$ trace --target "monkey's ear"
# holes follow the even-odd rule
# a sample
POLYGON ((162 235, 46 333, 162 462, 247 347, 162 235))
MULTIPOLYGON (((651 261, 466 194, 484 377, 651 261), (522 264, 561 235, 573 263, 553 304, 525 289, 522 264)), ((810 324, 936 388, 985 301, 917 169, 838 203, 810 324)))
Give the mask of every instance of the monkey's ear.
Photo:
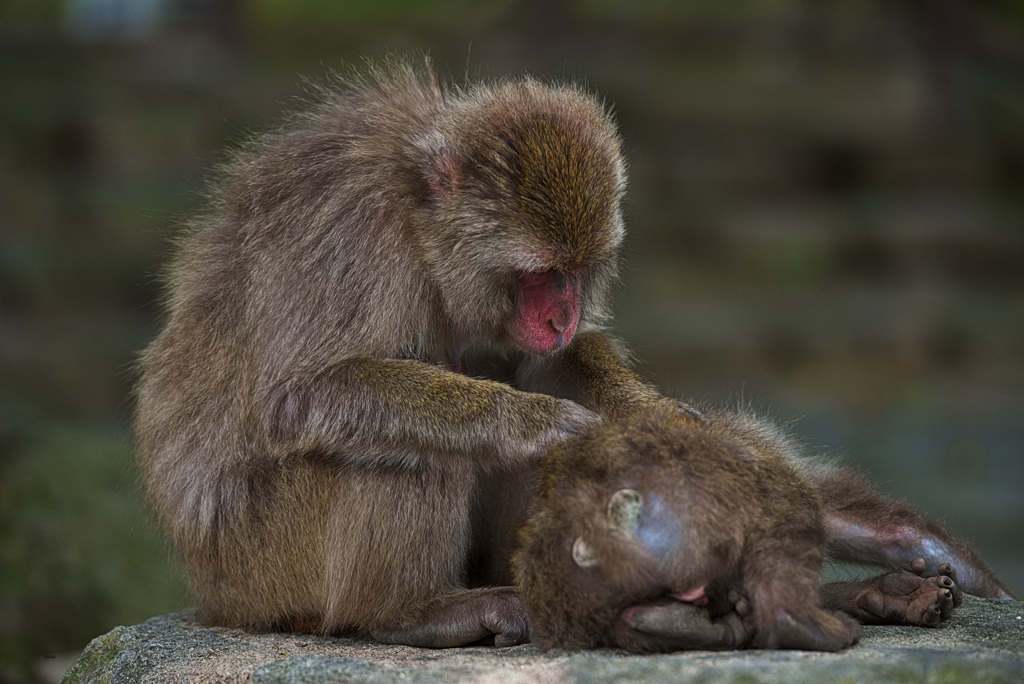
POLYGON ((578 537, 575 541, 572 547, 572 557, 577 566, 583 568, 591 568, 599 565, 599 561, 582 537, 578 537))
POLYGON ((434 198, 445 199, 454 195, 458 189, 461 173, 461 169, 455 158, 448 151, 442 150, 431 156, 427 177, 428 183, 434 198))
POLYGON ((632 489, 625 488, 617 491, 610 497, 607 513, 610 524, 630 538, 636 536, 644 506, 643 495, 632 489))

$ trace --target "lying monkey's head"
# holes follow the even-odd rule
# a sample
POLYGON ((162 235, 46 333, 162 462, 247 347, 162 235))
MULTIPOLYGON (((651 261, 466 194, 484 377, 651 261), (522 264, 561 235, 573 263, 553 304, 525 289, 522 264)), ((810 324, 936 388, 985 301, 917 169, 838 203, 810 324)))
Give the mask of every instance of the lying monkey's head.
POLYGON ((739 577, 741 555, 752 513, 729 498, 753 459, 738 443, 681 417, 671 409, 619 424, 606 423, 551 447, 541 467, 541 482, 529 519, 520 534, 520 548, 514 559, 518 582, 535 621, 535 638, 542 644, 570 646, 600 645, 593 635, 608 635, 625 608, 668 595, 701 605, 717 598, 739 577))

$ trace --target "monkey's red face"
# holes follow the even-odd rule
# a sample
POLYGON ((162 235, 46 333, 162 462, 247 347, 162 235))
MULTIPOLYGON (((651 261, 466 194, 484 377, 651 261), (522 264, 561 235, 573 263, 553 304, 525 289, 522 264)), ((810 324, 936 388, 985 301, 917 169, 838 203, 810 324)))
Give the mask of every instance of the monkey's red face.
POLYGON ((549 270, 541 272, 517 272, 519 292, 511 334, 516 343, 526 351, 537 354, 546 354, 566 346, 571 340, 576 330, 580 312, 578 275, 549 270))

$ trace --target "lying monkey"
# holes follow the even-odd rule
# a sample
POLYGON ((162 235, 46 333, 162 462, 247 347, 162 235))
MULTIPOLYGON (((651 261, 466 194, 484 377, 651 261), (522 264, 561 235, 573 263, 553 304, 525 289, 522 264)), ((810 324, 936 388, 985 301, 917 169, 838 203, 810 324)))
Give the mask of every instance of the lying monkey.
POLYGON ((925 563, 921 558, 897 573, 862 582, 820 586, 827 539, 821 501, 809 471, 815 466, 795 460, 793 446, 774 429, 745 415, 714 415, 704 421, 669 411, 653 411, 626 424, 605 423, 553 446, 544 457, 536 496, 513 560, 516 578, 531 615, 534 641, 543 649, 615 646, 638 652, 704 648, 758 647, 837 651, 857 642, 861 632, 858 621, 934 625, 946 618, 962 598, 951 567, 944 563, 935 577, 924 578, 925 563))

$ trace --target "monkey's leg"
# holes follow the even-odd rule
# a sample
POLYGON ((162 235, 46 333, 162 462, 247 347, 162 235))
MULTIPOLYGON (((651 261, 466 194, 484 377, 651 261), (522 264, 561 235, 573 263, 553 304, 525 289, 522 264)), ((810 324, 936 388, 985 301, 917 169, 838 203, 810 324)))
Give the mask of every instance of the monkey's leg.
POLYGON ((962 600, 962 593, 956 582, 955 570, 947 563, 939 564, 937 576, 926 576, 926 563, 923 558, 918 558, 900 570, 862 581, 825 584, 821 592, 823 603, 827 608, 844 612, 867 624, 901 624, 921 626, 935 626, 949 617, 954 609, 962 600))
POLYGON ((956 571, 958 585, 968 593, 983 597, 1002 598, 1016 597, 980 559, 972 548, 904 502, 884 497, 873 490, 860 475, 849 469, 832 469, 812 475, 823 500, 829 553, 838 560, 877 564, 891 568, 903 567, 920 557, 924 559, 926 573, 937 576, 940 563, 949 563, 956 571))
POLYGON ((371 630, 371 635, 379 641, 437 648, 470 644, 493 637, 495 646, 509 646, 530 641, 530 624, 527 610, 519 592, 511 587, 513 580, 509 559, 515 548, 516 533, 526 518, 526 511, 533 488, 532 482, 533 468, 518 468, 482 473, 478 476, 471 504, 472 526, 472 545, 468 567, 468 583, 475 589, 461 590, 438 596, 425 607, 413 625, 371 630))
POLYGON ((652 403, 671 404, 686 418, 702 422, 703 416, 696 409, 684 403, 664 396, 656 388, 627 366, 624 360, 625 353, 616 341, 600 332, 579 333, 562 354, 545 357, 532 357, 524 360, 516 374, 516 385, 525 391, 536 392, 569 399, 595 411, 605 418, 622 418, 643 410, 652 403))
POLYGON ((519 546, 519 532, 528 517, 528 508, 535 489, 536 466, 532 464, 526 467, 495 470, 480 474, 472 513, 473 539, 466 584, 470 587, 497 586, 510 586, 515 584, 511 560, 514 553, 519 546))
POLYGON ((529 639, 528 615, 518 592, 511 587, 466 590, 463 582, 470 545, 471 520, 477 473, 465 464, 417 459, 415 454, 405 454, 414 466, 342 469, 325 544, 328 549, 324 632, 334 632, 357 628, 381 641, 419 646, 445 647, 469 644, 493 635, 497 645, 517 644, 529 639))
POLYGON ((326 561, 324 542, 336 492, 337 474, 315 460, 300 456, 280 463, 251 463, 242 477, 230 472, 219 472, 194 486, 198 503, 171 531, 185 562, 193 594, 199 605, 199 617, 203 622, 258 631, 275 630, 320 632, 323 614, 323 592, 326 561), (215 508, 217 512, 215 524, 205 523, 198 513, 215 508))

